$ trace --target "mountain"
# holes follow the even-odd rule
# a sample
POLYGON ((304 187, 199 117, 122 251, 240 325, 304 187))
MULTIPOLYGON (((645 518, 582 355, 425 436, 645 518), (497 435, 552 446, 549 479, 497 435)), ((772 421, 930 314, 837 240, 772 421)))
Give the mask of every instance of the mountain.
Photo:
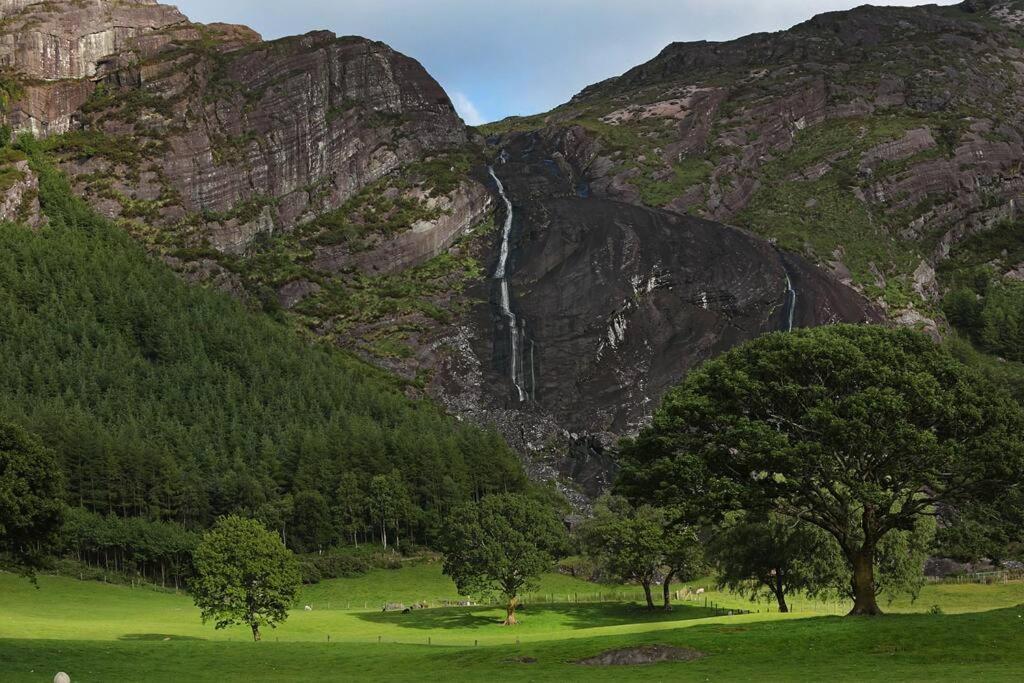
POLYGON ((753 35, 725 43, 678 43, 667 46, 654 60, 586 89, 550 114, 502 122, 491 130, 539 130, 571 163, 584 170, 595 194, 690 214, 747 228, 807 257, 885 308, 891 319, 937 331, 941 326, 936 268, 962 238, 1014 217, 1022 189, 1020 167, 1024 158, 1021 84, 1024 77, 1024 2, 972 1, 951 7, 866 7, 820 15, 785 32, 753 35))
MULTIPOLYGON (((245 26, 193 24, 175 9, 152 2, 88 0, 72 2, 6 2, 0 27, 3 121, 17 134, 27 131, 42 139, 42 152, 71 179, 74 191, 190 282, 215 286, 311 335, 334 342, 399 375, 457 415, 500 430, 520 453, 534 478, 561 479, 566 494, 599 492, 613 469, 606 447, 642 423, 664 391, 696 363, 748 338, 793 326, 880 319, 874 308, 809 262, 743 230, 636 203, 601 191, 601 180, 564 153, 550 130, 488 141, 461 123, 443 89, 413 60, 371 40, 319 32, 267 42, 245 26)), ((12 156, 20 198, 3 215, 33 224, 42 223, 33 172, 12 156)))
POLYGON ((207 527, 220 515, 241 511, 283 530, 295 550, 311 551, 344 537, 368 536, 378 526, 364 500, 373 477, 398 478, 395 525, 416 542, 431 542, 446 508, 489 491, 521 489, 527 485, 517 458, 498 436, 461 423, 425 401, 410 399, 400 381, 329 345, 308 344, 287 327, 215 290, 188 286, 165 265, 149 257, 139 245, 84 204, 39 150, 29 150, 34 169, 40 173, 40 200, 48 225, 38 230, 9 225, 0 226, 0 351, 5 359, 0 370, 0 420, 17 422, 35 433, 58 453, 65 467, 68 503, 104 514, 170 521, 194 529, 207 527))
MULTIPOLYGON (((268 42, 243 26, 197 24, 157 2, 100 0, 36 2, 0 2, 0 118, 14 133, 33 132, 40 153, 70 178, 75 193, 190 283, 217 288, 316 339, 343 348, 400 377, 407 392, 431 399, 462 419, 501 431, 535 479, 554 479, 579 506, 607 485, 614 468, 614 441, 643 425, 664 391, 700 362, 759 334, 842 321, 907 323, 948 337, 947 319, 964 332, 960 351, 994 372, 1017 372, 976 351, 998 354, 1016 340, 1014 298, 1001 281, 1024 268, 1012 244, 1024 146, 1019 87, 1024 76, 1024 2, 972 1, 955 7, 863 8, 818 16, 789 30, 726 42, 674 43, 649 62, 587 89, 551 112, 472 129, 462 124, 443 90, 416 61, 374 41, 319 32, 268 42)), ((9 188, 0 217, 39 226, 47 221, 33 168, 14 149, 0 159, 0 183, 9 188)))

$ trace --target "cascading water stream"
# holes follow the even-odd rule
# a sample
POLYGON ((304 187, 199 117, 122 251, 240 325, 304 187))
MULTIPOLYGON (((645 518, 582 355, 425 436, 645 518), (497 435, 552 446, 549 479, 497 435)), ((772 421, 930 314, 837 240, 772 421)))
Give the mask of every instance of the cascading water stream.
POLYGON ((788 271, 785 271, 787 288, 786 293, 787 306, 788 308, 786 316, 787 324, 787 332, 792 332, 794 327, 794 321, 797 298, 797 293, 793 286, 791 278, 788 271))
POLYGON ((510 288, 507 276, 507 264, 510 251, 510 240, 513 218, 513 205, 507 196, 503 185, 495 173, 493 167, 488 167, 489 172, 496 184, 500 196, 505 205, 506 211, 498 264, 493 278, 499 281, 500 300, 499 304, 502 316, 508 321, 510 340, 510 378, 517 392, 520 401, 526 401, 526 395, 520 380, 519 325, 518 318, 511 309, 510 288))

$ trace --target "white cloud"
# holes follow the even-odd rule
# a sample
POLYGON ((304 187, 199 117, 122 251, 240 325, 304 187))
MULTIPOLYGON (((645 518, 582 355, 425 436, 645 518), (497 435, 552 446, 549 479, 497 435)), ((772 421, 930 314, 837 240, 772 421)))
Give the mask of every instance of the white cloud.
POLYGON ((455 108, 458 113, 468 125, 475 126, 487 123, 472 101, 462 92, 457 91, 451 94, 452 101, 455 108))

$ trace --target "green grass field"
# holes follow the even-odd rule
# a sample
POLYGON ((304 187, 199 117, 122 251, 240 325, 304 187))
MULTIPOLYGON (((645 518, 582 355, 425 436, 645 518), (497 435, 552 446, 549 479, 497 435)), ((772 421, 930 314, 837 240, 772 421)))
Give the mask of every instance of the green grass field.
POLYGON ((218 632, 201 623, 189 597, 157 590, 83 582, 59 577, 40 577, 38 590, 12 575, 0 574, 0 674, 1 681, 48 681, 58 669, 70 672, 73 681, 169 680, 266 681, 287 679, 386 680, 517 678, 533 680, 622 680, 636 678, 687 680, 882 680, 1018 680, 1024 667, 1024 611, 1024 583, 927 586, 917 603, 901 602, 889 606, 890 615, 880 619, 847 619, 833 615, 845 606, 796 601, 797 613, 784 616, 741 598, 711 591, 706 598, 726 609, 753 609, 751 615, 718 615, 702 601, 679 604, 673 611, 649 613, 631 601, 582 602, 633 589, 595 585, 559 575, 546 576, 538 594, 526 602, 520 627, 501 627, 502 610, 490 607, 436 608, 405 614, 380 612, 382 602, 454 600, 457 592, 435 564, 423 564, 322 583, 305 589, 301 602, 314 610, 295 610, 284 626, 266 632, 263 643, 251 643, 246 628, 218 632), (707 655, 698 661, 634 667, 583 667, 572 662, 614 648, 645 644, 677 645, 696 649, 707 655), (933 605, 940 605, 945 615, 923 614, 933 605))

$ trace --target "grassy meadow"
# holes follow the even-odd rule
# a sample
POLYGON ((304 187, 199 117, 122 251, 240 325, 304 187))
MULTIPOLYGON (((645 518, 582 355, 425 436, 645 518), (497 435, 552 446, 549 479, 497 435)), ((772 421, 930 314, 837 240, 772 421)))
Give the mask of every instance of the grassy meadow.
POLYGON ((491 678, 535 680, 666 680, 882 680, 1011 680, 1024 670, 1024 610, 1024 583, 928 585, 917 602, 902 601, 888 606, 889 615, 880 619, 845 619, 837 615, 845 605, 795 601, 797 612, 785 616, 737 596, 710 591, 696 602, 680 602, 672 612, 648 612, 635 601, 624 599, 634 589, 591 584, 561 575, 549 575, 521 613, 522 625, 512 628, 500 626, 503 610, 487 606, 433 608, 405 614, 381 612, 381 603, 455 600, 459 596, 436 564, 420 564, 396 570, 378 570, 358 578, 327 581, 305 589, 301 601, 314 609, 293 611, 288 622, 253 644, 246 628, 218 631, 202 623, 188 596, 146 587, 132 588, 42 575, 38 588, 12 575, 0 573, 0 681, 49 681, 58 669, 70 673, 73 681, 269 681, 285 679, 374 680, 419 680, 441 676, 452 681, 491 678), (695 649, 706 655, 696 661, 625 667, 584 667, 573 662, 615 648, 649 644, 671 645, 695 649), (729 616, 726 609, 753 611, 729 616), (926 614, 936 604, 944 614, 926 614), (705 597, 720 609, 703 606, 705 597))

